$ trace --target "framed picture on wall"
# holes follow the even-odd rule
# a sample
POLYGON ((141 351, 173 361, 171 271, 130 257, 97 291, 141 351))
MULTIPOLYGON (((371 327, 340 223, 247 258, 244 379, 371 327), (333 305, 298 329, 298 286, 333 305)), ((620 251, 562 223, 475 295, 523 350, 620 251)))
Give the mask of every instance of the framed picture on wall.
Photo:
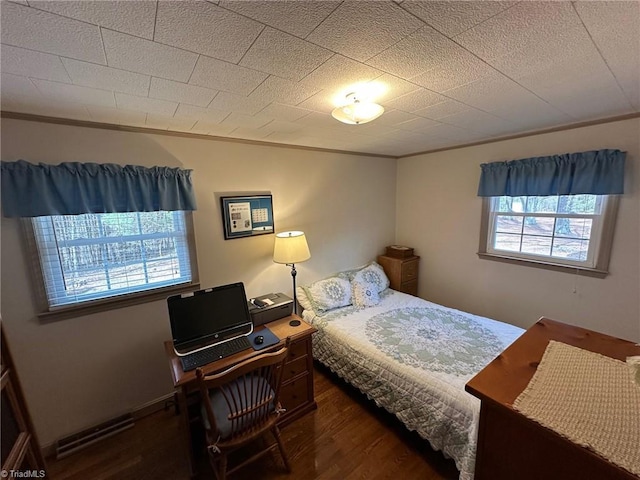
POLYGON ((274 225, 272 201, 272 195, 260 194, 262 195, 224 196, 220 197, 221 199, 222 216, 225 239, 230 239, 247 237, 274 233, 274 225))

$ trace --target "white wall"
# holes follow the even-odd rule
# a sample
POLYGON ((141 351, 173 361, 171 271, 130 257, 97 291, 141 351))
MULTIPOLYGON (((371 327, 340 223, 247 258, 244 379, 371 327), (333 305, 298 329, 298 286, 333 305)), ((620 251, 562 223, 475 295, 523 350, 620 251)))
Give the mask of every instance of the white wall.
POLYGON ((396 242, 414 247, 422 258, 420 266, 420 296, 439 303, 515 324, 526 328, 543 316, 636 341, 640 340, 640 180, 640 119, 623 121, 417 156, 398 160, 397 191, 396 242), (594 150, 605 148, 627 150, 625 193, 621 198, 614 238, 609 277, 600 279, 480 259, 476 256, 479 240, 481 199, 476 196, 481 163, 500 161, 570 152, 594 150))
MULTIPOLYGON (((64 161, 177 166, 193 169, 198 209, 194 214, 200 280, 203 287, 243 280, 249 296, 281 291, 291 295, 290 268, 272 263, 273 235, 224 241, 216 192, 272 191, 276 230, 304 229, 313 258, 298 266, 298 282, 307 283, 341 269, 357 266, 371 260, 394 240, 396 160, 189 138, 112 131, 3 119, 2 124, 2 160, 23 160, 56 164, 64 161)), ((46 445, 63 436, 150 402, 172 391, 169 369, 162 343, 171 337, 165 303, 160 301, 72 319, 44 323, 37 318, 19 220, 1 218, 1 314, 41 444, 46 445)))

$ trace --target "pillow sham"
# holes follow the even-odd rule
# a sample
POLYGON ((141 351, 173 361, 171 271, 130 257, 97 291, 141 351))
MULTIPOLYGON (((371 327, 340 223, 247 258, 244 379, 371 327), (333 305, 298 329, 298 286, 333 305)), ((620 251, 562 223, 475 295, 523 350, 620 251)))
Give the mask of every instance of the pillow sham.
MULTIPOLYGON (((336 276, 315 282, 307 287, 302 288, 310 304, 312 310, 317 313, 323 313, 330 310, 351 304, 352 291, 350 282, 343 278, 336 276)), ((304 304, 301 301, 302 308, 306 308, 304 304)))
POLYGON ((377 293, 381 292, 390 286, 390 282, 383 269, 379 264, 375 262, 371 262, 370 264, 358 271, 354 277, 355 280, 356 276, 370 284, 375 284, 377 288, 377 293))
POLYGON ((358 307, 366 307, 376 305, 380 302, 378 287, 378 284, 367 279, 367 273, 362 270, 355 275, 351 283, 353 295, 353 303, 358 307))

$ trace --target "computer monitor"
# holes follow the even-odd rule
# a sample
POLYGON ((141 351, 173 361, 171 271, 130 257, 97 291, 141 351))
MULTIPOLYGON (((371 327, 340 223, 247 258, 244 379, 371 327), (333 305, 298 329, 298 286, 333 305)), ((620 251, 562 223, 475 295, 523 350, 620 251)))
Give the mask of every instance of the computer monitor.
POLYGON ((253 324, 249 311, 243 282, 226 285, 205 289, 191 293, 172 296, 167 299, 174 349, 178 355, 186 355, 243 335, 249 335, 253 330, 253 324))

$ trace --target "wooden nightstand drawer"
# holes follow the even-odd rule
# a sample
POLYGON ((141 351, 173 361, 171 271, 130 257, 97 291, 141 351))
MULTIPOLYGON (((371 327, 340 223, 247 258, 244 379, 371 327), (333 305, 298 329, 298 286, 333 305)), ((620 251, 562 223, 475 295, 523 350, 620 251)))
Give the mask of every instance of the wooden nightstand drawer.
POLYGON ((408 262, 403 262, 401 270, 401 282, 403 283, 418 279, 418 260, 413 260, 408 262))
POLYGON ((417 278, 416 280, 408 282, 402 284, 401 287, 400 291, 412 295, 417 296, 418 292, 418 283, 417 278))
POLYGON ((397 258, 383 255, 377 256, 377 261, 383 268, 390 282, 390 287, 395 290, 417 296, 418 292, 419 266, 420 256, 415 256, 404 258, 397 258))

